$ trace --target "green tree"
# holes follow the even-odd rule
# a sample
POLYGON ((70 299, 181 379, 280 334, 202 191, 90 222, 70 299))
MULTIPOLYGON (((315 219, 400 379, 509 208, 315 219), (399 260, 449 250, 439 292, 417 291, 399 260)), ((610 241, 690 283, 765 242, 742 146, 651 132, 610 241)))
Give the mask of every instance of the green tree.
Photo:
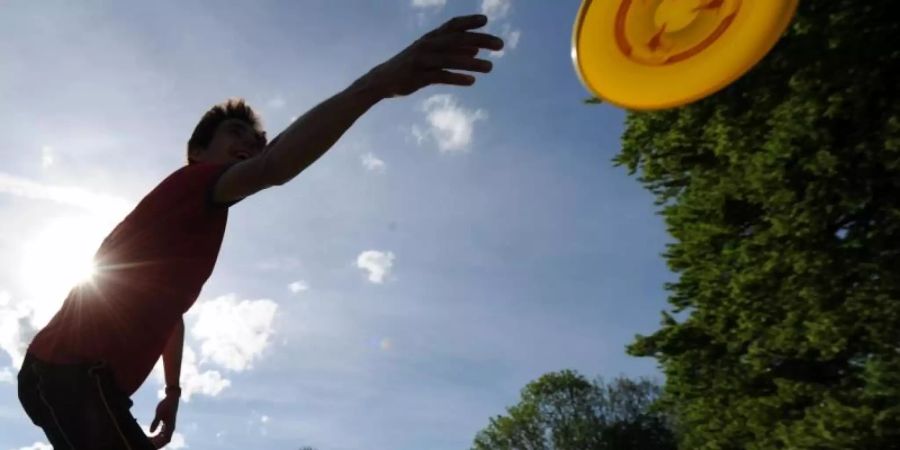
POLYGON ((728 88, 703 101, 674 110, 629 114, 617 163, 627 166, 655 194, 673 241, 664 254, 678 281, 667 285, 672 312, 664 312, 661 328, 650 336, 639 336, 629 349, 633 355, 657 357, 667 375, 663 401, 676 422, 683 449, 869 449, 900 448, 900 101, 900 17, 894 1, 802 0, 795 22, 773 51, 756 68, 728 88))
POLYGON ((620 377, 608 385, 599 379, 592 383, 572 370, 546 374, 530 383, 522 390, 520 403, 506 409, 508 415, 491 418, 489 426, 476 435, 473 450, 659 450, 674 449, 674 439, 663 416, 651 407, 658 396, 659 387, 648 380, 634 381, 620 377))

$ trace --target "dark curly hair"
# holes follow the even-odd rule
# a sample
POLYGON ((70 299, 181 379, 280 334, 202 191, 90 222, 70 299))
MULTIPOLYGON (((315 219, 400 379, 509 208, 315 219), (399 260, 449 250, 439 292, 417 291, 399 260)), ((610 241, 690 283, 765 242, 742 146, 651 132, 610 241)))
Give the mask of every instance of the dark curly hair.
POLYGON ((261 141, 266 142, 266 134, 262 127, 260 118, 242 98, 231 98, 224 102, 216 105, 206 112, 196 126, 187 144, 187 160, 189 165, 196 162, 190 156, 190 150, 201 151, 209 145, 219 124, 229 119, 237 119, 248 123, 259 134, 261 141))

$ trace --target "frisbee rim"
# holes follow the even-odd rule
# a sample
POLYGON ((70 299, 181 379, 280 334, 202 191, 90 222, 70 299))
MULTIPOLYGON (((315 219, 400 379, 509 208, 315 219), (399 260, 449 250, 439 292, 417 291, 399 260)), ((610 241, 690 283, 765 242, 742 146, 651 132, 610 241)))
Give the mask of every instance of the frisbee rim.
POLYGON ((709 89, 699 90, 692 94, 651 104, 639 104, 614 100, 605 95, 591 83, 582 63, 584 58, 580 57, 578 48, 579 40, 587 14, 594 0, 582 0, 572 29, 571 46, 571 58, 577 76, 584 87, 592 94, 604 102, 627 110, 644 111, 662 110, 687 105, 714 94, 736 81, 748 72, 767 56, 781 38, 795 17, 798 6, 800 0, 784 0, 787 4, 781 21, 777 21, 776 27, 778 34, 772 33, 773 37, 764 50, 744 68, 730 75, 724 77, 717 83, 713 83, 709 89))

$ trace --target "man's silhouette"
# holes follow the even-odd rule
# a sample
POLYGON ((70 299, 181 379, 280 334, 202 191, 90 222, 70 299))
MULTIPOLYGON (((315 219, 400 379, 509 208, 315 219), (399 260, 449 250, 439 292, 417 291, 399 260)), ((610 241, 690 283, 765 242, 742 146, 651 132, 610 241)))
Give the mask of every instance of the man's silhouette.
POLYGON ((260 190, 287 183, 326 152, 359 117, 384 98, 407 95, 431 84, 472 85, 476 78, 450 69, 489 73, 492 63, 475 57, 480 49, 500 50, 504 43, 496 36, 470 31, 487 24, 485 15, 456 17, 424 36, 294 122, 269 144, 256 115, 241 99, 214 106, 200 120, 188 142, 188 164, 165 177, 107 236, 94 256, 97 272, 92 282, 73 287, 58 313, 32 340, 18 376, 20 401, 32 422, 42 428, 55 449, 154 449, 168 444, 174 430, 180 392, 179 381, 184 331, 183 314, 191 307, 214 268, 227 221, 228 208, 260 190), (157 435, 147 438, 130 412, 131 396, 144 381, 162 355, 166 384, 166 397, 158 404, 151 431, 161 427, 157 435))

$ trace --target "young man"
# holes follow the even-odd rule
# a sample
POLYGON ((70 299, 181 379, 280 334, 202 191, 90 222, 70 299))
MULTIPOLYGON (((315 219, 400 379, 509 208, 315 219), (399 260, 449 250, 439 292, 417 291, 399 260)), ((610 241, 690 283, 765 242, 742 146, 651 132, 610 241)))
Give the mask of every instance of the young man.
POLYGON ((202 117, 188 143, 188 164, 167 177, 106 237, 95 255, 97 274, 92 281, 72 288, 61 309, 31 343, 19 375, 19 398, 31 421, 42 428, 55 449, 154 449, 166 445, 174 432, 180 392, 179 381, 184 329, 182 315, 191 307, 214 267, 226 225, 228 207, 261 190, 285 184, 324 154, 360 116, 382 99, 410 94, 430 84, 473 85, 474 77, 447 69, 489 73, 492 63, 475 57, 480 49, 500 50, 504 43, 496 36, 470 31, 486 25, 486 16, 477 15, 452 18, 298 119, 269 144, 254 112, 240 100, 215 106, 202 117), (150 430, 157 435, 147 438, 131 414, 131 396, 144 381, 161 355, 166 379, 165 397, 158 405, 150 430))

